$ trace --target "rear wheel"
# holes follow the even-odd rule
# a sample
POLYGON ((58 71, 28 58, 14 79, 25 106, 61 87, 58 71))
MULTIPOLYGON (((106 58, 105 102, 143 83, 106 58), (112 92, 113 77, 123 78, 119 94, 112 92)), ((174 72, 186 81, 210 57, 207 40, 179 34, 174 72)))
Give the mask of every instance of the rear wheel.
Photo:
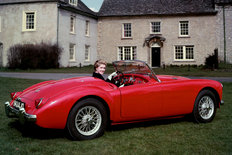
POLYGON ((79 102, 74 106, 70 112, 67 122, 67 131, 69 135, 70 138, 74 140, 86 140, 96 138, 102 135, 103 135, 107 125, 107 114, 105 108, 101 102, 95 99, 91 98, 87 99, 86 99, 79 102))
POLYGON ((198 95, 195 101, 195 103, 193 111, 193 116, 195 121, 199 123, 205 123, 210 122, 214 119, 216 112, 216 100, 215 96, 211 91, 207 90, 202 90, 198 95))

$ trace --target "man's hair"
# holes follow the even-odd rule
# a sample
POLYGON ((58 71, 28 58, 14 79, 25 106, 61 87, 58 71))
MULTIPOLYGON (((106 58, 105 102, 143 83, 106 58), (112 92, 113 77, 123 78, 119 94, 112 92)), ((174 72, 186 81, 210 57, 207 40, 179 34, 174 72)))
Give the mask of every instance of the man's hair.
POLYGON ((106 66, 107 65, 106 61, 99 59, 101 60, 97 60, 94 64, 94 69, 96 72, 96 68, 97 68, 102 64, 106 66))

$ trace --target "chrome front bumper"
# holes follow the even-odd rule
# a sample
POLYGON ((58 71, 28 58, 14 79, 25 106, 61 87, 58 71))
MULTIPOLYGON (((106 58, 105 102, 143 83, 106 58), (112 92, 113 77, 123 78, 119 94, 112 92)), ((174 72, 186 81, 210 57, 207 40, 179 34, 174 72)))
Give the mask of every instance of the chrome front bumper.
POLYGON ((5 109, 6 115, 10 118, 19 118, 19 120, 21 124, 25 124, 25 122, 36 122, 37 117, 35 116, 37 115, 31 115, 27 113, 26 112, 24 108, 20 108, 19 110, 12 107, 11 107, 9 102, 5 102, 5 109))

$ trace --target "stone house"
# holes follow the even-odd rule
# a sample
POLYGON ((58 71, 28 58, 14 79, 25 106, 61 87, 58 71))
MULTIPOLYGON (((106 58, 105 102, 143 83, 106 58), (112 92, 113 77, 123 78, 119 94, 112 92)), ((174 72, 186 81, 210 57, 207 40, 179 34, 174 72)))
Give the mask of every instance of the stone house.
POLYGON ((124 60, 139 59, 145 61, 152 67, 159 67, 163 65, 199 65, 204 64, 206 56, 213 54, 214 50, 218 48, 220 60, 232 63, 232 0, 128 0, 104 0, 100 11, 96 13, 92 11, 80 0, 9 0, 5 1, 0 1, 0 66, 7 66, 7 52, 10 47, 19 43, 37 43, 44 42, 57 43, 63 50, 60 62, 61 66, 76 66, 93 64, 96 59, 103 59, 110 63, 116 60, 124 60))
POLYGON ((41 43, 41 42, 54 44, 58 44, 63 50, 60 61, 61 66, 73 66, 86 65, 92 64, 96 60, 97 54, 97 18, 96 14, 87 7, 84 3, 79 0, 9 0, 5 1, 0 1, 0 66, 7 66, 7 52, 10 47, 16 44, 29 43, 41 43))
POLYGON ((116 60, 122 60, 139 59, 145 61, 152 67, 159 67, 165 64, 166 65, 199 65, 204 64, 205 58, 209 55, 211 55, 218 46, 216 34, 217 26, 216 21, 218 16, 215 7, 214 1, 210 0, 193 0, 189 1, 179 0, 131 0, 105 0, 103 3, 98 15, 98 56, 110 62, 116 60))

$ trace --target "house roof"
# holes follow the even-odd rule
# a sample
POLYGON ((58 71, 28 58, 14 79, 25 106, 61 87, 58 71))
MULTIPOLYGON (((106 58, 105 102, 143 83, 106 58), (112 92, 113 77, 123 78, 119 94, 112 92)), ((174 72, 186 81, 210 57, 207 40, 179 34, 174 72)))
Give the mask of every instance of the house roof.
POLYGON ((56 2, 60 4, 59 7, 70 11, 78 13, 84 15, 94 17, 92 18, 97 18, 96 13, 91 10, 80 0, 78 0, 78 4, 79 5, 75 6, 69 4, 69 0, 0 0, 0 5, 18 4, 27 3, 34 3, 51 2, 56 2))
POLYGON ((104 16, 128 16, 149 15, 173 15, 200 14, 216 14, 216 12, 214 8, 214 5, 213 0, 104 0, 99 12, 98 15, 103 17, 104 16))
POLYGON ((74 12, 84 15, 89 16, 95 18, 97 18, 97 13, 91 10, 80 0, 78 0, 78 4, 79 5, 75 6, 69 4, 69 0, 58 0, 62 3, 60 3, 60 8, 61 8, 74 12))

